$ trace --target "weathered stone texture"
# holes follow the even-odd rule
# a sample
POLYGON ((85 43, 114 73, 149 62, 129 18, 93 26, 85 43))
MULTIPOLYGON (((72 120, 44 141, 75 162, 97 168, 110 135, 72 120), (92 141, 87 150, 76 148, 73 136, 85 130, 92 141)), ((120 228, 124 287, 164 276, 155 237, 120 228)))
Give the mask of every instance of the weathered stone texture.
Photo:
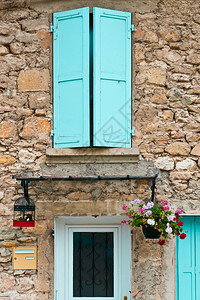
POLYGON ((6 139, 9 138, 14 137, 16 133, 16 126, 14 122, 9 122, 5 121, 0 124, 0 138, 6 139))
POLYGON ((200 143, 198 144, 192 149, 191 154, 195 156, 200 156, 200 143))
POLYGON ((49 79, 50 81, 49 75, 49 71, 47 70, 41 70, 43 71, 35 70, 31 70, 27 71, 21 71, 18 78, 18 86, 19 90, 24 91, 45 91, 49 90, 49 79))
POLYGON ((7 165, 14 164, 16 162, 15 158, 9 155, 0 155, 0 164, 3 165, 7 165))
POLYGON ((174 142, 174 143, 170 145, 165 148, 166 152, 167 152, 172 155, 174 156, 177 155, 184 155, 184 156, 189 154, 190 152, 190 148, 189 144, 188 144, 184 142, 174 142))
POLYGON ((174 169, 174 163, 173 159, 166 157, 160 157, 155 161, 155 165, 161 170, 164 170, 169 171, 174 169))
POLYGON ((162 68, 158 67, 148 66, 150 67, 145 66, 141 66, 140 69, 140 70, 136 78, 136 84, 138 84, 138 85, 146 83, 153 84, 160 86, 164 86, 166 81, 166 70, 162 68))
MULTIPOLYGON (((150 197, 151 192, 149 184, 134 182, 114 182, 100 183, 64 182, 53 182, 31 183, 29 189, 30 197, 36 200, 36 228, 12 229, 13 202, 23 193, 21 185, 10 177, 17 174, 39 175, 43 172, 59 175, 68 174, 92 173, 94 166, 82 164, 67 170, 65 165, 44 165, 46 160, 46 148, 52 146, 52 141, 49 137, 52 119, 52 35, 49 31, 49 22, 52 17, 52 12, 72 9, 83 6, 100 5, 87 0, 77 1, 44 1, 6 0, 0 2, 0 161, 0 220, 1 224, 0 237, 0 300, 26 300, 28 295, 31 300, 53 300, 53 238, 51 234, 53 226, 53 217, 63 215, 107 215, 120 214, 122 204, 139 197, 143 199, 150 197), (11 266, 11 247, 30 244, 38 246, 38 272, 21 270, 13 272, 11 266)), ((132 36, 132 53, 133 120, 136 136, 132 141, 139 146, 141 160, 145 165, 150 162, 149 173, 159 172, 157 183, 156 196, 157 200, 166 200, 175 208, 181 208, 186 212, 199 210, 200 128, 200 87, 199 71, 200 61, 199 31, 200 19, 199 1, 186 0, 114 1, 105 0, 103 7, 119 10, 131 11, 136 30, 132 36)), ((138 228, 133 235, 133 291, 141 291, 136 295, 137 300, 174 300, 175 282, 174 252, 175 242, 173 238, 163 249, 154 241, 146 241, 138 228)), ((102 174, 113 173, 113 164, 108 168, 105 164, 102 174)), ((126 165, 122 164, 117 172, 128 172, 126 165)), ((130 171, 138 174, 136 165, 130 171)))

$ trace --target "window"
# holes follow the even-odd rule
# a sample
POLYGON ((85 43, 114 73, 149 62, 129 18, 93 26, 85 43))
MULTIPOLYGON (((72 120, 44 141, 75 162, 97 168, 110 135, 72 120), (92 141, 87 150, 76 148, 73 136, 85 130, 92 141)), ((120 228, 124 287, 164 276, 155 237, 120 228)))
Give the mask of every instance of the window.
POLYGON ((131 13, 98 8, 93 8, 93 14, 89 14, 89 7, 69 11, 53 13, 53 81, 54 117, 53 142, 55 148, 92 147, 131 147, 131 13))

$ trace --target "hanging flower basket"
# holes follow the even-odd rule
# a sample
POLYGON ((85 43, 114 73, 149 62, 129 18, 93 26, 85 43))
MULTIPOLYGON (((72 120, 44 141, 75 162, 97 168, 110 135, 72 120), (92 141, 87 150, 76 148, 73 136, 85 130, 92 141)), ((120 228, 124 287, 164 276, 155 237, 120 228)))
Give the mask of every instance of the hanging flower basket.
POLYGON ((165 245, 165 239, 170 238, 172 234, 174 236, 176 235, 180 237, 180 239, 185 239, 186 235, 183 231, 183 222, 179 220, 179 215, 183 212, 179 209, 173 214, 168 205, 167 201, 158 202, 157 200, 155 203, 151 201, 144 205, 139 199, 130 202, 129 205, 123 205, 122 208, 125 212, 128 217, 127 221, 126 219, 122 220, 122 224, 123 223, 130 226, 130 228, 143 226, 142 227, 145 238, 159 239, 158 243, 161 245, 165 245))
POLYGON ((156 229, 154 227, 148 226, 143 225, 142 227, 143 233, 146 239, 159 239, 161 235, 161 232, 160 232, 156 229))

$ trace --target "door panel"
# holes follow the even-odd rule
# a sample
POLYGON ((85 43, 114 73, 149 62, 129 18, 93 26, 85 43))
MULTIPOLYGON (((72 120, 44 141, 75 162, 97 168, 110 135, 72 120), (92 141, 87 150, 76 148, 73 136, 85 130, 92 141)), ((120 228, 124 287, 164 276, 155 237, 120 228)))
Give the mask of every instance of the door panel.
POLYGON ((55 222, 55 300, 121 300, 125 296, 129 297, 131 289, 131 244, 130 229, 126 226, 121 226, 121 216, 114 216, 112 217, 56 217, 55 222))

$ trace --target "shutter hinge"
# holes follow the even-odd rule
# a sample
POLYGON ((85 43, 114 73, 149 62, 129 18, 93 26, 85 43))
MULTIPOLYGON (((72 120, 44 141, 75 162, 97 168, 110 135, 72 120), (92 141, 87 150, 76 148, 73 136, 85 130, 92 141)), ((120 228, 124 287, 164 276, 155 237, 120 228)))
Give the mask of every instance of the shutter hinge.
POLYGON ((49 32, 52 33, 53 33, 54 29, 55 31, 55 27, 51 22, 49 32))
POLYGON ((134 32, 136 31, 134 24, 132 24, 131 27, 131 31, 134 32))
POLYGON ((131 132, 131 137, 135 137, 135 127, 132 127, 131 132))
POLYGON ((53 137, 55 135, 55 131, 53 130, 51 130, 50 137, 53 137))

